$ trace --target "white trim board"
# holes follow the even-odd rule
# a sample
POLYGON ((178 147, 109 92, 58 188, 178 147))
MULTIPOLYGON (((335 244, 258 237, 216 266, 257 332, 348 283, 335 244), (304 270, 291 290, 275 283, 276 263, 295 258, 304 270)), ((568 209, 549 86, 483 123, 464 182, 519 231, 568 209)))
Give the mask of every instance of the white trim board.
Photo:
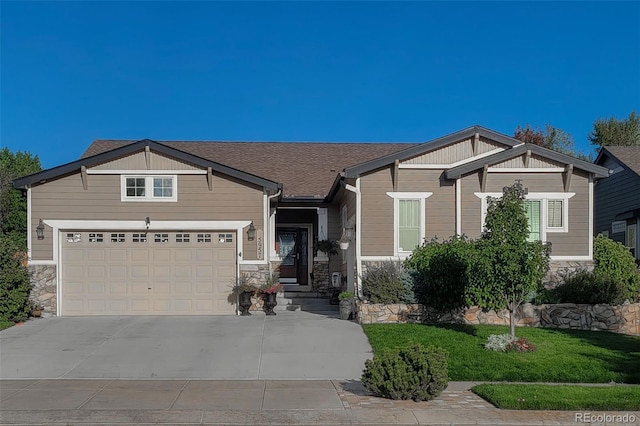
POLYGON ((121 169, 115 170, 108 170, 90 169, 88 168, 86 172, 89 176, 89 174, 98 175, 158 175, 162 176, 169 175, 200 175, 207 174, 207 170, 172 170, 141 170, 137 169, 133 170, 125 170, 121 169))
POLYGON ((491 173, 525 173, 523 172, 530 173, 561 173, 565 172, 565 168, 524 168, 526 167, 518 168, 506 168, 494 167, 490 167, 486 170, 491 173))
POLYGON ((244 221, 157 221, 150 217, 150 227, 146 228, 145 219, 137 220, 113 220, 109 221, 97 220, 56 220, 44 219, 44 223, 58 230, 139 230, 143 231, 164 230, 238 230, 248 226, 252 222, 248 220, 244 221))

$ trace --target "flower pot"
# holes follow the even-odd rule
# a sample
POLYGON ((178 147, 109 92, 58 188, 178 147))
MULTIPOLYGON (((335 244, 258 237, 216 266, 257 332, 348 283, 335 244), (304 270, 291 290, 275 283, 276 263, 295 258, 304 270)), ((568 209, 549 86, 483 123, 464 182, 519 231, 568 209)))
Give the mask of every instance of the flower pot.
POLYGON ((341 250, 347 250, 349 247, 349 243, 348 241, 342 242, 342 240, 339 244, 341 250))
POLYGON ((250 316, 251 314, 249 311, 250 307, 251 309, 252 303, 251 298, 254 292, 244 291, 239 294, 239 303, 241 310, 241 316, 250 316))
POLYGON ((265 293, 265 304, 264 302, 266 316, 267 315, 276 315, 276 314, 273 309, 277 304, 277 299, 276 301, 277 293, 265 293))
POLYGON ((354 303, 353 299, 347 298, 349 299, 344 299, 339 302, 339 307, 340 319, 349 320, 353 319, 354 311, 354 303))

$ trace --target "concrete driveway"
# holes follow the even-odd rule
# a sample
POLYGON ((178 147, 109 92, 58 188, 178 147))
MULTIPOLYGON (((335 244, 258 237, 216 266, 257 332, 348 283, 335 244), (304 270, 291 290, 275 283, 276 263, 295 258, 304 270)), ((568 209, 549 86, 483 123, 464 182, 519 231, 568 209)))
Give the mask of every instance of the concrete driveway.
POLYGON ((155 379, 360 379, 365 360, 372 357, 371 348, 361 328, 357 323, 305 312, 279 312, 277 316, 267 317, 261 312, 249 317, 229 316, 166 317, 150 316, 44 318, 30 321, 0 332, 0 379, 104 378, 155 379))

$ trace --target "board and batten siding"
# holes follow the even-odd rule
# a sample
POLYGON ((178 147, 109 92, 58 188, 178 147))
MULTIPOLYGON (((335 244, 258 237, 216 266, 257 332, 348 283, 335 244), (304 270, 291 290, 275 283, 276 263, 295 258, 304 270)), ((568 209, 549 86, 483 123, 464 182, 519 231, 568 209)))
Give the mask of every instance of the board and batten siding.
POLYGON ((202 170, 198 166, 186 163, 180 160, 155 152, 149 152, 149 167, 147 167, 147 161, 144 151, 119 158, 91 167, 91 170, 152 170, 202 170))
MULTIPOLYGON (((177 202, 151 202, 121 201, 121 175, 88 175, 88 189, 84 190, 79 173, 31 187, 31 229, 35 230, 40 218, 47 220, 143 220, 148 216, 152 221, 253 221, 256 229, 264 229, 263 218, 263 188, 234 179, 217 175, 213 175, 213 190, 209 192, 206 175, 177 175, 177 202)), ((53 260, 52 229, 45 225, 45 240, 37 240, 33 231, 31 237, 32 244, 31 259, 36 260, 53 260)), ((257 239, 251 242, 247 240, 246 232, 243 232, 243 260, 257 260, 257 239)))
POLYGON ((595 233, 608 231, 611 238, 618 242, 625 243, 625 232, 613 234, 611 225, 615 220, 616 215, 621 213, 640 208, 640 177, 632 171, 626 168, 620 168, 619 164, 608 157, 603 166, 616 171, 606 179, 598 180, 595 185, 594 194, 595 221, 594 228, 595 233))
MULTIPOLYGON (((589 179, 587 174, 579 171, 574 171, 570 183, 569 192, 576 193, 569 201, 569 215, 568 232, 564 233, 547 233, 547 241, 552 243, 552 256, 588 256, 589 252, 589 179)), ((487 177, 485 192, 494 193, 502 193, 504 187, 512 185, 516 180, 520 180, 529 193, 542 192, 564 192, 564 183, 562 173, 489 173, 487 177)), ((465 176, 461 179, 462 201, 462 233, 473 239, 480 237, 482 227, 481 220, 481 200, 474 194, 481 191, 480 182, 480 173, 474 173, 465 176)))
POLYGON ((440 164, 447 165, 468 159, 476 155, 480 155, 500 148, 504 148, 505 146, 494 141, 487 139, 481 137, 476 148, 476 153, 474 154, 471 138, 460 141, 426 153, 406 160, 400 163, 404 165, 432 164, 440 164))

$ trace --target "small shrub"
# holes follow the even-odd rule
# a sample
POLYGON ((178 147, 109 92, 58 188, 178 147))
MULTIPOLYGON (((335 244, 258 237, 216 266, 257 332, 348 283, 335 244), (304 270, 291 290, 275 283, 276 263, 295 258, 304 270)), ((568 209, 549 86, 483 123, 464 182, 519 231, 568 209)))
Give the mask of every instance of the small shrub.
POLYGON ((532 352, 536 350, 536 347, 532 344, 525 338, 516 338, 509 343, 506 348, 506 351, 515 352, 532 352))
POLYGON ((353 299, 354 297, 354 293, 349 291, 341 291, 343 292, 339 293, 338 298, 341 301, 347 299, 353 299))
POLYGON ((364 296, 374 303, 392 304, 393 303, 413 303, 415 300, 411 275, 403 266, 401 262, 397 261, 382 261, 379 266, 368 266, 362 277, 362 288, 364 296))
POLYGON ((420 344, 415 346, 392 351, 384 351, 380 354, 376 354, 373 359, 365 361, 365 368, 361 381, 365 388, 376 396, 397 400, 397 399, 420 401, 429 400, 439 396, 448 384, 447 353, 444 349, 431 347, 424 348, 420 344))
POLYGON ((557 303, 599 304, 620 304, 625 301, 627 294, 627 288, 622 282, 613 280, 605 274, 598 274, 585 270, 581 270, 564 277, 564 283, 550 291, 550 299, 557 303))
POLYGON ((500 335, 490 335, 486 344, 485 345, 485 349, 495 351, 505 352, 508 346, 511 342, 511 338, 509 334, 502 334, 500 335))
POLYGON ((632 301, 636 301, 640 299, 640 274, 634 259, 629 249, 620 243, 612 240, 602 235, 598 235, 594 240, 594 274, 598 276, 606 276, 618 285, 624 286, 625 292, 624 298, 632 301))

